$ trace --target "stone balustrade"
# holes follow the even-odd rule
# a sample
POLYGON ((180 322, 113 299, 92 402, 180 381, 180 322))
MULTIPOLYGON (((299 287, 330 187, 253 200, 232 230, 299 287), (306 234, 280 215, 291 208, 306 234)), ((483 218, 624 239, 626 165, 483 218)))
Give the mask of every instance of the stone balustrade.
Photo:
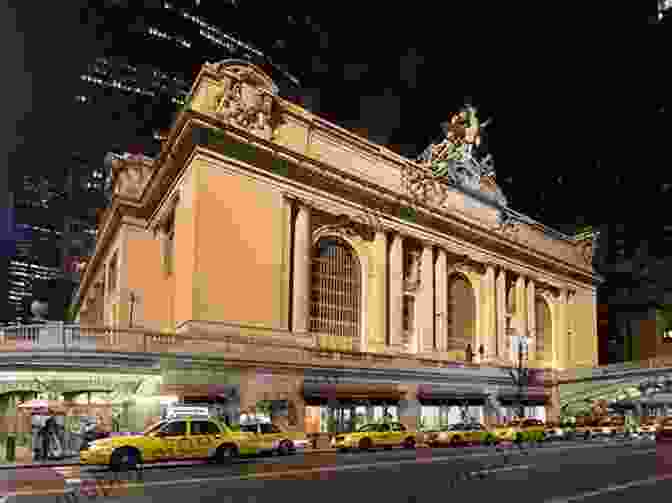
MULTIPOLYGON (((380 353, 366 352, 330 347, 316 336, 312 337, 312 344, 307 345, 300 336, 295 343, 288 332, 282 337, 277 334, 219 334, 204 332, 193 334, 161 333, 140 329, 123 329, 104 327, 96 327, 57 323, 57 324, 19 326, 0 329, 0 352, 33 352, 136 353, 186 355, 209 358, 225 358, 230 361, 280 362, 285 365, 296 366, 332 366, 336 364, 340 367, 353 369, 365 367, 375 369, 420 371, 424 369, 445 370, 452 369, 458 372, 494 373, 505 375, 511 364, 504 361, 490 361, 479 363, 469 363, 462 360, 449 359, 439 353, 430 353, 411 355, 405 352, 391 350, 380 353)), ((528 362, 527 367, 542 370, 546 366, 537 362, 528 362)))

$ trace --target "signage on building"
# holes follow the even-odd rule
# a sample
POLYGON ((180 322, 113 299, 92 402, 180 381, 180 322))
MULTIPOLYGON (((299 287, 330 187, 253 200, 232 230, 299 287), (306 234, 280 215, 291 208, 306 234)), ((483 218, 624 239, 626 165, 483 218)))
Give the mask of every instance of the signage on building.
POLYGON ((167 410, 167 418, 176 418, 194 416, 208 416, 210 412, 208 407, 198 406, 170 406, 167 410))

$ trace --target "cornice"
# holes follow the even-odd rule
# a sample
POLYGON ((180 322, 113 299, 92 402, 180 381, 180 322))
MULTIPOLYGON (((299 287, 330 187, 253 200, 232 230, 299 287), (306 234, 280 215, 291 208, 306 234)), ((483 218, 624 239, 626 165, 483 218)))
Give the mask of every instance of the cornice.
MULTIPOLYGON (((311 172, 315 180, 320 180, 309 190, 290 179, 273 174, 263 169, 255 170, 268 178, 275 178, 287 185, 294 185, 291 193, 304 200, 315 200, 315 191, 322 180, 331 183, 344 184, 363 192, 380 206, 387 207, 388 212, 372 209, 385 217, 383 223, 388 229, 411 235, 415 238, 438 244, 448 241, 447 234, 400 218, 390 214, 390 207, 400 207, 403 203, 404 196, 364 180, 358 179, 351 175, 321 161, 308 157, 279 145, 251 136, 244 139, 254 147, 261 147, 265 150, 270 151, 277 157, 289 160, 298 166, 311 172)), ((543 269, 544 274, 548 273, 547 269, 559 269, 560 276, 576 276, 580 283, 591 283, 597 281, 595 276, 572 265, 568 265, 552 256, 547 257, 541 252, 533 251, 514 241, 494 234, 491 230, 485 228, 481 229, 455 215, 445 212, 439 213, 424 207, 415 206, 424 214, 454 228, 459 228, 462 233, 471 234, 474 242, 480 242, 481 248, 467 242, 458 244, 462 248, 470 249, 475 253, 487 256, 488 246, 494 244, 524 256, 533 258, 544 263, 547 267, 543 269)), ((364 207, 355 203, 348 205, 364 213, 373 211, 370 207, 364 207)), ((197 122, 209 128, 206 121, 212 120, 207 115, 197 122)), ((529 260, 521 260, 522 265, 529 266, 529 260)))

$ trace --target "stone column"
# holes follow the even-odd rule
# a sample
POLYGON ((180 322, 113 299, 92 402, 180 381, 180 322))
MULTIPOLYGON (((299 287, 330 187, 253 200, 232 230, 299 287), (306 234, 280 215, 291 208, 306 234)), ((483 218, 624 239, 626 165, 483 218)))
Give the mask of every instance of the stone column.
POLYGON ((546 422, 560 422, 561 403, 560 400, 559 385, 557 381, 557 377, 554 376, 553 381, 551 385, 550 402, 545 406, 546 418, 546 422))
POLYGON ((536 357, 536 310, 535 301, 536 297, 535 288, 535 283, 533 279, 529 279, 527 285, 527 321, 528 335, 530 336, 529 345, 529 360, 534 360, 536 357))
POLYGON ((389 277, 389 337, 390 345, 394 348, 401 348, 403 327, 403 286, 404 282, 403 267, 403 237, 399 234, 395 234, 392 240, 390 252, 389 277))
POLYGON ((420 291, 419 298, 417 326, 417 352, 424 352, 432 349, 433 345, 434 311, 434 287, 433 282, 434 278, 433 249, 430 244, 425 244, 421 256, 420 291))
POLYGON ((309 331, 310 297, 310 282, 312 247, 311 208, 299 201, 297 214, 295 220, 294 243, 293 272, 293 318, 292 331, 300 333, 309 331))
POLYGON ((557 310, 558 314, 557 331, 554 331, 553 346, 554 358, 556 362, 556 368, 563 369, 567 367, 567 350, 568 328, 568 315, 567 311, 568 301, 568 289, 564 286, 561 290, 558 302, 557 310))
MULTIPOLYGON (((515 287, 515 302, 516 310, 515 323, 516 331, 518 336, 527 336, 527 302, 525 286, 525 277, 519 274, 516 280, 515 287)), ((518 348, 514 348, 514 352, 516 359, 518 356, 518 348)))
POLYGON ((496 283, 496 314, 497 336, 498 347, 496 356, 501 359, 509 357, 505 354, 506 346, 506 340, 507 334, 505 333, 506 323, 505 319, 506 309, 506 271, 500 268, 497 274, 496 283))
POLYGON ((439 249, 438 254, 435 271, 435 281, 436 333, 436 349, 439 351, 447 351, 448 329, 447 323, 448 307, 447 277, 448 265, 447 255, 445 249, 439 249))
POLYGON ((487 264, 484 285, 485 297, 486 301, 485 306, 485 321, 484 325, 485 329, 484 339, 483 343, 485 348, 485 359, 496 356, 497 352, 497 307, 496 284, 496 271, 495 266, 491 264, 487 264))
POLYGON ((366 347, 361 347, 361 350, 366 351, 376 348, 384 348, 387 341, 386 333, 387 323, 387 234, 381 229, 376 230, 373 246, 373 268, 375 272, 371 282, 373 296, 373 303, 369 320, 368 336, 366 342, 366 347))

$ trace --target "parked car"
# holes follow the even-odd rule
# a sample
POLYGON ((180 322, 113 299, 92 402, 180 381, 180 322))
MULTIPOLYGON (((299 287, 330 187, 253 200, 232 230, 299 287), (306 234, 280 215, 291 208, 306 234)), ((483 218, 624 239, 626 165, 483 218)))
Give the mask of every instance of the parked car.
POLYGON ((224 463, 239 455, 259 453, 259 442, 254 435, 246 432, 234 432, 224 424, 211 417, 192 417, 164 420, 154 424, 138 435, 111 437, 90 442, 85 450, 80 451, 80 463, 88 465, 109 465, 113 471, 136 468, 142 464, 166 460, 208 459, 224 463))
POLYGON ((272 423, 248 423, 240 426, 241 431, 253 434, 253 441, 259 452, 267 453, 272 452, 281 455, 294 454, 297 449, 306 447, 308 443, 308 439, 305 433, 287 431, 272 423))
POLYGON ((620 436, 625 436, 626 430, 625 420, 623 417, 613 416, 601 420, 594 426, 589 429, 589 434, 584 436, 585 438, 596 437, 605 437, 614 438, 620 436))
POLYGON ((656 432, 655 437, 657 442, 661 442, 672 441, 672 417, 666 417, 661 419, 656 428, 656 432))
POLYGON ((415 448, 417 441, 417 434, 408 430, 402 423, 369 423, 361 426, 355 432, 338 434, 334 438, 331 445, 342 451, 346 451, 352 449, 357 449, 366 450, 377 447, 383 447, 388 448, 400 446, 407 448, 415 448))
POLYGON ((467 444, 481 444, 492 445, 498 442, 494 434, 481 424, 475 423, 459 423, 453 425, 445 426, 435 431, 430 431, 425 434, 426 443, 433 447, 445 446, 449 445, 454 447, 467 444))
POLYGON ((573 429, 572 425, 551 422, 547 422, 544 426, 545 439, 550 440, 564 440, 569 439, 572 435, 573 429))
POLYGON ((642 420, 640 424, 635 428, 635 432, 638 436, 655 437, 657 429, 657 427, 661 420, 661 418, 647 418, 642 420))
POLYGON ((535 441, 539 442, 545 440, 545 430, 544 423, 538 419, 526 418, 511 421, 504 426, 495 429, 493 433, 499 441, 535 441))

